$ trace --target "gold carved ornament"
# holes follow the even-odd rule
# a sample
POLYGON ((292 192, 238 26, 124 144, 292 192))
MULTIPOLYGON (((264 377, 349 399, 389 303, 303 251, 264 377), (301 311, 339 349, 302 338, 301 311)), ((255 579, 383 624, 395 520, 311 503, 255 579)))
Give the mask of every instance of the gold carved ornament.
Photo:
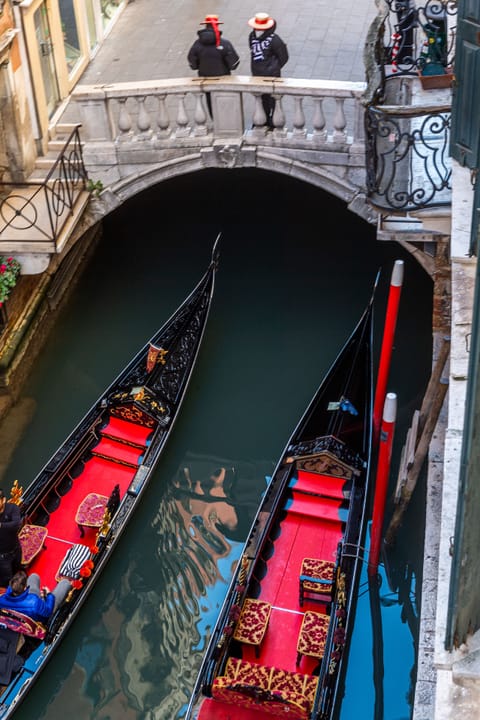
POLYGON ((110 510, 109 512, 108 507, 105 511, 102 521, 102 523, 97 533, 96 540, 107 535, 110 529, 111 517, 110 510))
POLYGON ((10 491, 10 497, 9 502, 14 504, 19 505, 23 502, 22 498, 23 492, 23 487, 19 486, 17 480, 15 480, 10 491))

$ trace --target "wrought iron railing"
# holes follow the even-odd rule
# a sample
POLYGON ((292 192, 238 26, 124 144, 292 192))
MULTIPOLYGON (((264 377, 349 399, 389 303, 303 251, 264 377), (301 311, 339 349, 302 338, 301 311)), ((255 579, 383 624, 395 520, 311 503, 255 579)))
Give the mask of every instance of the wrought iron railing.
POLYGON ((421 6, 413 0, 384 0, 390 10, 383 23, 383 42, 376 48, 384 55, 378 60, 384 71, 386 79, 393 76, 408 75, 416 75, 418 71, 433 74, 440 74, 454 65, 455 38, 456 34, 455 20, 457 13, 457 0, 426 0, 421 6))
POLYGON ((366 113, 367 147, 367 193, 373 205, 390 211, 409 212, 423 208, 447 205, 451 203, 451 165, 449 153, 450 105, 433 107, 412 106, 408 108, 368 107, 366 113))
POLYGON ((76 200, 81 192, 86 189, 87 173, 84 165, 79 130, 76 126, 65 143, 59 155, 43 181, 33 181, 22 183, 0 183, 0 239, 14 239, 32 242, 52 242, 56 250, 58 236, 66 220, 73 212, 76 200))

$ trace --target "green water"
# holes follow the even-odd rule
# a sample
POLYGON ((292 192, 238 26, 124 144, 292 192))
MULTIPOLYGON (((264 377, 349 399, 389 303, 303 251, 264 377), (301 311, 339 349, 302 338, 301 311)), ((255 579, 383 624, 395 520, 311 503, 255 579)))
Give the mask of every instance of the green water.
MULTIPOLYGON (((178 422, 144 499, 107 569, 74 624, 66 642, 59 648, 17 713, 21 720, 64 720, 66 713, 76 720, 171 720, 182 715, 208 634, 268 474, 305 407, 367 303, 378 268, 383 269, 376 300, 376 348, 378 352, 390 274, 395 259, 405 260, 405 275, 389 387, 400 398, 393 463, 395 467, 413 411, 419 407, 429 374, 431 347, 431 281, 405 251, 391 243, 376 243, 374 228, 347 211, 344 204, 319 190, 280 175, 246 171, 209 171, 173 180, 135 198, 106 220, 103 239, 62 314, 24 393, 35 402, 35 413, 13 457, 4 485, 16 479, 25 487, 127 360, 173 312, 205 271, 216 234, 223 231, 215 297, 200 357, 178 422), (235 467, 236 519, 223 538, 209 536, 198 517, 184 516, 179 486, 184 466, 202 480, 220 466, 235 467)), ((419 488, 389 571, 402 591, 402 607, 384 579, 380 590, 385 654, 383 687, 385 720, 409 718, 416 621, 415 580, 421 581, 421 546, 423 527, 423 492, 419 488)), ((374 718, 375 702, 372 657, 372 625, 366 585, 363 581, 341 720, 374 718)))

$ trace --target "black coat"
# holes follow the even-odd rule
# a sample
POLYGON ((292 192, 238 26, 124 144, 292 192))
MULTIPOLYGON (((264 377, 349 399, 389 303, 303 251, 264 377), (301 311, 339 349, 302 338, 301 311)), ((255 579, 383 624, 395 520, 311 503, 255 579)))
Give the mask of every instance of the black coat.
POLYGON ((230 75, 232 70, 238 66, 239 62, 239 57, 231 43, 227 40, 222 38, 219 46, 217 48, 215 34, 213 29, 207 27, 198 31, 198 38, 190 49, 187 58, 189 64, 192 69, 198 71, 198 75, 202 77, 216 77, 224 75, 230 75))
POLYGON ((276 24, 271 29, 267 30, 257 37, 255 31, 252 31, 249 36, 249 44, 251 55, 251 72, 253 76, 280 77, 281 73, 281 68, 285 65, 289 58, 287 47, 283 40, 275 33, 276 24))

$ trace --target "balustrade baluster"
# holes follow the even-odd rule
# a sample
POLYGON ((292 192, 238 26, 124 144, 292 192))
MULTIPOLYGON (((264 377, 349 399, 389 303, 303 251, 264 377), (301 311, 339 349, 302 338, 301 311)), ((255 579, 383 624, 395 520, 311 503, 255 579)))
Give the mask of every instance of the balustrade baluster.
POLYGON ((346 119, 344 110, 344 106, 345 98, 335 98, 336 105, 336 109, 333 123, 334 129, 333 138, 334 142, 338 142, 342 143, 346 141, 347 135, 345 131, 346 123, 346 119))
POLYGON ((255 106, 253 116, 253 124, 254 128, 260 127, 265 125, 267 119, 263 106, 261 96, 260 94, 254 94, 255 102, 255 106))
POLYGON ((130 114, 127 109, 126 104, 128 98, 120 98, 119 103, 120 107, 118 121, 118 127, 120 134, 117 139, 121 141, 126 140, 131 138, 132 132, 131 133, 132 125, 132 119, 130 114))
POLYGON ((158 105, 157 126, 159 130, 158 135, 163 137, 169 135, 170 121, 169 116, 166 104, 166 95, 160 95, 158 99, 158 105))
POLYGON ((178 103, 176 123, 177 123, 176 136, 179 137, 184 137, 188 136, 189 132, 188 123, 188 116, 186 111, 185 102, 185 96, 187 96, 183 93, 178 95, 178 103))
POLYGON ((195 103, 194 120, 195 124, 194 133, 197 136, 202 135, 206 135, 207 131, 206 122, 207 118, 203 102, 204 94, 200 93, 195 96, 195 103))
POLYGON ((314 97, 314 103, 313 132, 313 138, 315 142, 326 142, 328 137, 328 133, 326 129, 326 121, 323 109, 323 104, 324 98, 320 98, 314 97))
POLYGON ((144 96, 138 98, 138 108, 137 126, 139 130, 141 135, 140 139, 148 139, 151 135, 151 123, 150 116, 146 109, 145 104, 146 97, 144 96))
POLYGON ((286 134, 286 130, 285 126, 286 120, 285 114, 282 102, 283 96, 273 95, 276 101, 275 106, 273 117, 273 122, 276 133, 286 134))
POLYGON ((297 137, 306 135, 305 122, 305 116, 303 108, 303 97, 299 96, 294 96, 294 109, 293 128, 294 126, 293 134, 297 137))

